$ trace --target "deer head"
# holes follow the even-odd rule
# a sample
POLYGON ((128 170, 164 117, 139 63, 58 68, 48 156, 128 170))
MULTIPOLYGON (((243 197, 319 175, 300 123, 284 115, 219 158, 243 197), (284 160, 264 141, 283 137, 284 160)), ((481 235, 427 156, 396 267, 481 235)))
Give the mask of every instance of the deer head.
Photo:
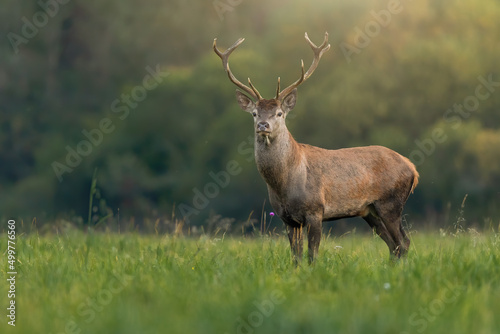
POLYGON ((216 39, 214 39, 213 48, 215 52, 222 60, 223 66, 230 80, 244 92, 236 89, 236 96, 240 108, 252 114, 254 119, 255 132, 260 140, 268 144, 281 133, 286 130, 285 120, 288 113, 294 108, 297 98, 297 87, 309 78, 317 67, 321 57, 330 47, 328 43, 328 33, 325 33, 324 41, 318 48, 309 38, 307 33, 305 33, 305 38, 311 47, 314 53, 314 59, 309 69, 305 73, 303 60, 301 60, 301 75, 299 79, 286 88, 280 91, 280 79, 279 77, 275 99, 264 99, 248 78, 249 87, 240 82, 232 73, 229 67, 228 60, 230 54, 245 40, 242 38, 238 39, 235 43, 224 52, 219 51, 216 45, 216 39))

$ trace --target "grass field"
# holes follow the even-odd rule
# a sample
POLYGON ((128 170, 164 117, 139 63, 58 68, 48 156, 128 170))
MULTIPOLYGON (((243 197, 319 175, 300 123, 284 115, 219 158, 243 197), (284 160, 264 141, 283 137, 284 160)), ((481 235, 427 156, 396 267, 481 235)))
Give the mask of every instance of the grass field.
MULTIPOLYGON (((59 236, 17 235, 16 327, 7 325, 7 286, 2 282, 0 298, 3 312, 0 333, 316 333, 500 333, 500 235, 496 233, 463 232, 458 235, 439 233, 413 234, 410 254, 406 260, 394 263, 389 260, 387 246, 377 237, 348 234, 342 237, 331 237, 323 239, 317 262, 311 267, 305 263, 297 269, 292 265, 288 243, 284 237, 233 238, 152 236, 71 231, 59 236)), ((0 244, 3 255, 7 245, 7 234, 0 234, 0 244)), ((7 270, 7 256, 1 256, 0 265, 5 278, 7 270)))

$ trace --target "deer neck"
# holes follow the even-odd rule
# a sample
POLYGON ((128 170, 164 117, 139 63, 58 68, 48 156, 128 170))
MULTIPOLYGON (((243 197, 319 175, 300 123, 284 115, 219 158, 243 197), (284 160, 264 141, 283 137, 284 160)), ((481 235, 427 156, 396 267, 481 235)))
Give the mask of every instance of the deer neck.
POLYGON ((255 156, 258 169, 260 173, 268 185, 279 194, 285 189, 287 183, 300 161, 300 153, 298 144, 287 129, 285 128, 273 137, 263 137, 257 134, 255 137, 255 156))

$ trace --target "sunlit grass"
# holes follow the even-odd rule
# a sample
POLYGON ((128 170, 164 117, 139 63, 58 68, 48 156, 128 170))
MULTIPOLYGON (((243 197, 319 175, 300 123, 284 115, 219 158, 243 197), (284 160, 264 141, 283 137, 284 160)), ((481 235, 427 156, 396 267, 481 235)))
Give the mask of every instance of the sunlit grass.
MULTIPOLYGON (((500 319, 496 316, 500 310, 500 237, 494 233, 461 232, 457 235, 440 233, 413 234, 413 244, 408 259, 395 263, 390 260, 387 247, 378 237, 353 235, 326 238, 322 243, 317 263, 296 268, 292 265, 288 243, 285 237, 235 238, 148 236, 133 234, 89 234, 73 231, 59 236, 40 236, 35 234, 18 237, 17 320, 15 330, 2 321, 2 332, 31 333, 406 333, 472 333, 494 333, 500 326, 500 319)), ((0 292, 3 300, 7 300, 6 289, 2 283, 0 292)), ((6 238, 3 234, 0 245, 5 250, 6 238)), ((4 256, 0 261, 2 272, 6 266, 4 256)))

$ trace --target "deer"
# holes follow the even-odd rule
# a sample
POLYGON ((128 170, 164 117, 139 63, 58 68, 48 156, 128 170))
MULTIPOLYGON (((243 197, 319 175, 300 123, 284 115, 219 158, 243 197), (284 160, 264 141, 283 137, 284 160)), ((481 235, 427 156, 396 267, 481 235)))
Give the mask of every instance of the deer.
POLYGON ((321 45, 317 46, 310 40, 306 31, 305 37, 315 56, 308 70, 304 72, 304 63, 301 59, 301 76, 289 86, 280 91, 280 80, 279 76, 275 98, 264 99, 248 77, 248 86, 240 82, 231 72, 228 61, 229 56, 245 40, 241 37, 223 53, 217 47, 217 38, 213 43, 213 50, 221 58, 223 67, 231 82, 237 85, 236 96, 239 107, 253 116, 255 133, 254 146, 255 161, 259 172, 267 185, 270 204, 281 220, 285 223, 292 254, 295 264, 300 264, 303 256, 303 233, 307 231, 309 263, 313 263, 317 256, 321 239, 323 222, 352 217, 362 217, 376 234, 388 245, 390 258, 398 259, 407 255, 411 241, 402 226, 402 213, 404 205, 418 183, 419 174, 415 166, 409 159, 390 149, 382 146, 369 146, 345 148, 329 150, 297 142, 287 128, 285 120, 297 103, 297 88, 307 80, 317 68, 323 54, 330 49, 327 31, 321 45))

